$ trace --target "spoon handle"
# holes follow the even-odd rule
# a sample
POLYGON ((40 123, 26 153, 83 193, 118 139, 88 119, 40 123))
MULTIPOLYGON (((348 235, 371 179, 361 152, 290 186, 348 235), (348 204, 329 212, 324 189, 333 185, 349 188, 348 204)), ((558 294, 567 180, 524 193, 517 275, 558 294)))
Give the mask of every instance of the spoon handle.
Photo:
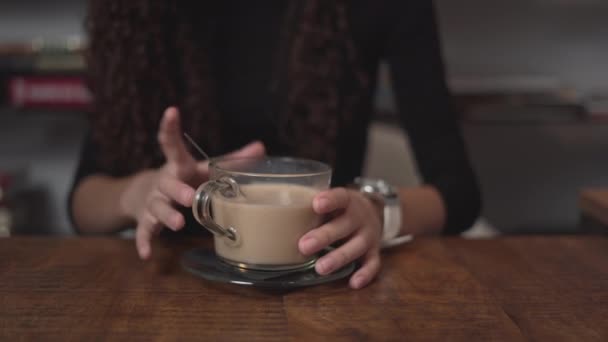
POLYGON ((210 157, 204 151, 188 134, 184 132, 183 134, 185 137, 194 148, 208 161, 210 161, 210 157))

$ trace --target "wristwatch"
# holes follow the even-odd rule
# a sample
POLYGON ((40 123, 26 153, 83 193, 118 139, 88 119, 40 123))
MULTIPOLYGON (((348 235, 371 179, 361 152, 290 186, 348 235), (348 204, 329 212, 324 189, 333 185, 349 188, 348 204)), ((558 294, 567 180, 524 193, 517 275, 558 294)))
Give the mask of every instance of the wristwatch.
POLYGON ((413 236, 409 235, 399 236, 401 230, 402 220, 402 212, 401 203, 398 194, 397 189, 384 180, 372 178, 357 177, 354 182, 358 190, 375 202, 380 204, 383 208, 383 223, 382 248, 394 246, 411 240, 413 236))

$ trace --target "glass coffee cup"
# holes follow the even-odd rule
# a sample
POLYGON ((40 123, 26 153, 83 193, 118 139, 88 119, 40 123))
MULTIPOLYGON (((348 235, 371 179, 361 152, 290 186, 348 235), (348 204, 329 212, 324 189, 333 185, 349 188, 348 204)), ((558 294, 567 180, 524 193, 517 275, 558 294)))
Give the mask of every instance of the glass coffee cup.
POLYGON ((298 241, 306 233, 321 224, 322 217, 314 212, 312 205, 313 198, 319 192, 329 188, 332 171, 328 165, 317 161, 285 157, 259 157, 255 158, 215 159, 210 162, 210 180, 197 189, 192 208, 194 216, 201 225, 213 233, 215 251, 218 257, 228 263, 241 268, 269 271, 288 270, 310 267, 316 260, 316 256, 305 256, 299 252, 298 241))

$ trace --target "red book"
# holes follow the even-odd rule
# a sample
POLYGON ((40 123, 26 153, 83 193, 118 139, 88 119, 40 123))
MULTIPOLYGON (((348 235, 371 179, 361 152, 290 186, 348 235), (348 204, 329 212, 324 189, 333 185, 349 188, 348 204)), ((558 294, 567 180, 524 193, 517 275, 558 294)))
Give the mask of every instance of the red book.
POLYGON ((63 109, 88 109, 92 102, 92 97, 82 77, 29 76, 15 77, 9 80, 9 104, 15 107, 24 108, 40 108, 63 109))

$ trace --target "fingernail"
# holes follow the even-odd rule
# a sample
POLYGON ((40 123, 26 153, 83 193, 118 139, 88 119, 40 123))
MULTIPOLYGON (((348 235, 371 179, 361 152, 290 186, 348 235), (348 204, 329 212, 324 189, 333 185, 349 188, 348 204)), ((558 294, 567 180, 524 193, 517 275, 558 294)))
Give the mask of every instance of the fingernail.
POLYGON ((302 241, 302 252, 305 254, 309 253, 313 251, 317 248, 318 242, 314 237, 308 237, 302 241))
POLYGON ((182 191, 182 196, 183 202, 186 204, 190 204, 191 206, 194 196, 194 191, 191 189, 186 189, 182 191))
POLYGON ((179 230, 182 226, 182 219, 180 214, 176 214, 172 217, 173 229, 174 230, 179 230))
POLYGON ((259 140, 255 140, 251 142, 250 142, 248 146, 253 146, 258 144, 262 144, 263 143, 259 140))
POLYGON ((353 288, 358 289, 362 287, 364 279, 363 280, 363 276, 358 275, 357 277, 356 275, 352 281, 352 284, 353 288))
POLYGON ((141 246, 139 249, 139 252, 140 258, 145 260, 146 259, 149 257, 150 251, 149 247, 145 246, 141 246))
POLYGON ((239 150, 242 151, 248 150, 254 146, 258 143, 260 142, 256 140, 257 141, 253 141, 244 146, 239 150))
POLYGON ((327 208, 329 204, 329 200, 326 198, 322 197, 315 200, 315 207, 316 211, 323 211, 327 208))
POLYGON ((318 273, 322 274, 326 274, 330 273, 333 269, 334 264, 333 260, 329 259, 322 259, 317 262, 317 269, 318 273))

